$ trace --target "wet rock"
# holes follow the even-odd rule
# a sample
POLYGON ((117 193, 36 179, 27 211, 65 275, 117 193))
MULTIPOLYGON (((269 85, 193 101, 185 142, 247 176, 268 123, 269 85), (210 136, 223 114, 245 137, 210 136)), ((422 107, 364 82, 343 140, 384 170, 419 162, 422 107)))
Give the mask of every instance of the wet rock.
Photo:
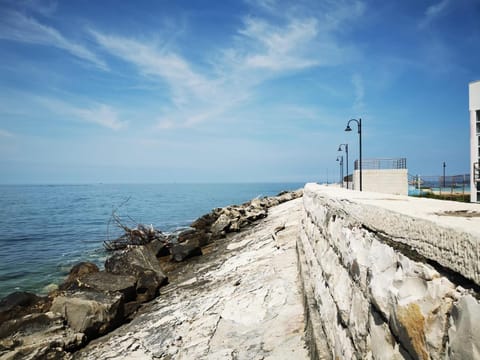
POLYGON ((32 314, 16 319, 0 323, 0 359, 66 359, 70 358, 69 352, 73 351, 81 347, 85 342, 85 334, 76 332, 70 328, 65 326, 63 318, 58 314, 48 312, 40 314, 32 314))
POLYGON ((171 249, 172 259, 177 262, 180 262, 192 257, 197 256, 201 256, 202 252, 198 242, 192 241, 173 245, 171 249))
POLYGON ((67 278, 64 283, 60 285, 59 290, 65 290, 76 286, 78 279, 83 276, 87 274, 94 273, 99 271, 97 265, 91 262, 80 262, 72 267, 67 278))
POLYGON ((111 329, 119 325, 123 317, 123 298, 121 294, 109 294, 100 292, 88 291, 66 291, 56 297, 52 302, 51 311, 62 315, 66 320, 68 324, 75 332, 84 333, 90 339, 94 338, 105 333, 111 329))
POLYGON ((8 320, 21 317, 28 314, 37 313, 47 311, 50 304, 49 299, 45 297, 40 297, 32 293, 24 292, 15 292, 10 294, 1 300, 0 301, 0 324, 8 320))

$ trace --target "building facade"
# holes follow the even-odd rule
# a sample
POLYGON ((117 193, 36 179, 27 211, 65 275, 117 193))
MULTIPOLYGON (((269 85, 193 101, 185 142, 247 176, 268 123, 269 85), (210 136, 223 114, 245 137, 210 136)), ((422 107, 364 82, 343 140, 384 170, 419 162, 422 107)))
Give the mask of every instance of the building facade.
MULTIPOLYGON (((389 194, 404 195, 408 195, 408 172, 405 158, 377 158, 375 159, 364 159, 362 162, 362 190, 389 194)), ((353 190, 359 190, 360 177, 359 164, 357 159, 354 164, 353 183, 353 190)))
POLYGON ((470 180, 471 181, 470 186, 471 202, 480 202, 480 80, 469 84, 469 99, 470 121, 470 143, 471 147, 470 154, 471 173, 470 180))

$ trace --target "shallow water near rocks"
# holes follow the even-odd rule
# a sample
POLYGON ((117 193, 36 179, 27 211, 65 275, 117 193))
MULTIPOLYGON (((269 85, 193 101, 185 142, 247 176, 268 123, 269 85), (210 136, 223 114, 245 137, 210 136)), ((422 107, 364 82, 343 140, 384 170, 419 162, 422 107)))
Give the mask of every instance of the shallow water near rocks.
POLYGON ((189 225, 193 220, 216 207, 242 203, 256 197, 275 195, 284 190, 294 190, 303 187, 303 183, 250 183, 246 184, 127 184, 53 185, 0 185, 0 298, 14 291, 31 291, 44 294, 64 278, 72 265, 80 261, 91 261, 103 266, 106 255, 102 245, 105 240, 119 235, 119 230, 111 226, 107 226, 113 209, 118 208, 117 213, 124 217, 126 223, 131 226, 135 224, 125 217, 130 217, 138 223, 152 224, 164 232, 170 232, 189 225))

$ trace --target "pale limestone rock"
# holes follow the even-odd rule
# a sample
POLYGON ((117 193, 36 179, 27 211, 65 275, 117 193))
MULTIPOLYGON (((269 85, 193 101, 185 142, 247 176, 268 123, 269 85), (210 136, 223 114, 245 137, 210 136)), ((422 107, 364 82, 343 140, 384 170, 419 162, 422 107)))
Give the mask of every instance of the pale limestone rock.
POLYGON ((480 331, 480 304, 472 295, 466 295, 459 302, 455 304, 452 310, 450 319, 451 325, 450 329, 448 330, 449 344, 448 354, 451 359, 480 359, 480 341, 479 337, 480 331))
MULTIPOLYGON (((422 259, 410 250, 423 247, 422 255, 431 254, 436 262, 439 252, 434 247, 447 247, 456 253, 458 264, 452 269, 467 269, 472 266, 462 263, 472 257, 463 257, 465 249, 459 247, 462 242, 452 241, 452 234, 457 230, 448 230, 449 234, 446 240, 428 242, 423 239, 432 239, 439 231, 409 218, 402 214, 393 214, 379 211, 380 205, 373 212, 378 219, 372 222, 372 207, 339 198, 325 194, 307 185, 304 195, 304 216, 302 220, 298 246, 304 286, 311 286, 309 303, 317 304, 318 316, 309 316, 318 321, 325 334, 327 348, 333 358, 390 359, 444 359, 448 356, 445 342, 451 332, 449 320, 453 302, 465 297, 465 289, 455 285, 430 265, 417 261, 422 259), (401 237, 397 230, 404 222, 410 226, 416 226, 410 239, 409 227, 404 227, 401 237), (381 222, 390 224, 377 233, 373 225, 381 222), (391 245, 398 240, 401 244, 404 255, 391 245), (349 311, 347 317, 344 310, 348 303, 349 311), (349 324, 345 328, 346 318, 349 324)), ((472 359, 478 357, 474 346, 467 346, 465 358, 472 359)), ((470 334, 471 344, 478 344, 480 337, 480 331, 470 334)), ((359 198, 364 202, 370 202, 362 194, 359 198)), ((308 306, 309 311, 317 311, 315 306, 308 306)), ((345 195, 356 194, 345 191, 345 195)))
POLYGON ((127 359, 135 358, 144 359, 162 358, 181 359, 308 359, 308 354, 303 336, 304 324, 303 300, 297 272, 297 259, 295 248, 301 205, 301 201, 292 201, 270 209, 270 215, 247 232, 229 235, 214 242, 212 250, 192 262, 184 263, 181 271, 171 283, 162 289, 162 293, 135 319, 75 354, 76 359, 95 359, 104 358, 127 359), (281 224, 285 224, 285 229, 278 233, 276 243, 270 234, 281 224))

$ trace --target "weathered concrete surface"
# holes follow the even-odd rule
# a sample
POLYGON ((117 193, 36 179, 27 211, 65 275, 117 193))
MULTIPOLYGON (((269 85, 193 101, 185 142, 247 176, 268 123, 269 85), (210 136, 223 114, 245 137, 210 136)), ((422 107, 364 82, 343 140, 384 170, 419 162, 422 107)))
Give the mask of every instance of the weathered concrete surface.
POLYGON ((204 250, 204 256, 193 259, 169 275, 170 284, 163 288, 159 297, 143 310, 132 322, 93 342, 74 356, 78 359, 150 359, 154 358, 199 359, 307 359, 308 355, 303 336, 305 323, 295 247, 303 200, 297 199, 270 209, 269 216, 250 229, 216 241, 204 250))
POLYGON ((478 253, 470 254, 465 259, 461 257, 464 252, 460 247, 466 242, 477 247, 478 219, 474 216, 479 207, 436 200, 432 201, 371 193, 362 193, 308 184, 303 192, 304 211, 298 244, 301 274, 304 285, 308 312, 307 330, 312 351, 317 350, 317 356, 330 359, 479 359, 480 335, 476 322, 480 309, 478 286, 455 274, 475 278, 470 270, 476 265, 473 260, 478 253), (448 272, 437 264, 441 253, 453 253, 444 263, 452 271, 448 272), (457 215, 471 216, 464 219, 457 215), (472 287, 468 291, 462 285, 472 287), (466 214, 458 210, 471 211, 466 214))

